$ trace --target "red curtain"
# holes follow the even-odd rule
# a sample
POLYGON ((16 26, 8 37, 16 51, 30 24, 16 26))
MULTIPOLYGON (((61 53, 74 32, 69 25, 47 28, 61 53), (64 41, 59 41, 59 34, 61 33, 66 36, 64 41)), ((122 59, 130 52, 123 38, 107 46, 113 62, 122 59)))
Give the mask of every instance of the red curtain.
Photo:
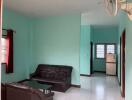
POLYGON ((7 35, 6 39, 7 47, 7 52, 6 55, 7 53, 6 60, 6 73, 13 73, 13 31, 11 30, 7 30, 7 35))

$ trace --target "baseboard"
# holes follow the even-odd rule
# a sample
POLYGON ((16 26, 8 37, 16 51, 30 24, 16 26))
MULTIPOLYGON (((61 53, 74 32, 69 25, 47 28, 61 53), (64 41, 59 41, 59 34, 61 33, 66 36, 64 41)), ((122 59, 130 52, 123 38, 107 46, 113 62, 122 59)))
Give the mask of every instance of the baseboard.
POLYGON ((81 88, 81 86, 79 85, 71 84, 71 87, 81 88))
POLYGON ((91 77, 91 75, 81 74, 79 75, 82 76, 91 77))
POLYGON ((106 73, 106 71, 93 71, 95 72, 102 73, 106 73))

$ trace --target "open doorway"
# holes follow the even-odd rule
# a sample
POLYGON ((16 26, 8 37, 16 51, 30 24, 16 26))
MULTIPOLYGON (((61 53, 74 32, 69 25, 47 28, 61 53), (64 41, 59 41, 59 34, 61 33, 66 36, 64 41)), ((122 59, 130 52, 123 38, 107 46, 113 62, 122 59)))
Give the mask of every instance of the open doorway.
POLYGON ((121 62, 120 60, 121 64, 120 62, 121 65, 120 68, 121 66, 120 70, 121 68, 121 77, 120 75, 121 83, 121 93, 122 97, 125 97, 125 43, 126 39, 125 41, 126 37, 126 33, 125 30, 124 30, 121 36, 121 45, 120 50, 121 48, 120 52, 121 50, 120 57, 121 62))
POLYGON ((116 64, 116 58, 117 58, 116 56, 117 52, 116 43, 96 43, 94 47, 95 48, 94 53, 95 57, 94 55, 94 64, 93 69, 95 70, 92 70, 96 73, 99 72, 97 73, 101 73, 109 75, 115 75, 115 76, 117 75, 116 64))
POLYGON ((93 72, 93 42, 91 42, 90 45, 90 76, 93 72))

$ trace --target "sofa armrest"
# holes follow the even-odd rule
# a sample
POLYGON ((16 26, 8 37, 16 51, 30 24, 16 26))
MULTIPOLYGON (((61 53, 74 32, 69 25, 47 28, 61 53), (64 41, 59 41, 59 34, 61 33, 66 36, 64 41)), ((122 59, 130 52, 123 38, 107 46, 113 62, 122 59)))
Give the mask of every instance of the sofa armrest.
POLYGON ((30 75, 30 79, 36 75, 36 73, 31 73, 30 75))
POLYGON ((67 77, 67 78, 66 82, 70 84, 71 84, 71 77, 67 77))
POLYGON ((1 100, 6 100, 6 87, 4 83, 1 83, 1 100))

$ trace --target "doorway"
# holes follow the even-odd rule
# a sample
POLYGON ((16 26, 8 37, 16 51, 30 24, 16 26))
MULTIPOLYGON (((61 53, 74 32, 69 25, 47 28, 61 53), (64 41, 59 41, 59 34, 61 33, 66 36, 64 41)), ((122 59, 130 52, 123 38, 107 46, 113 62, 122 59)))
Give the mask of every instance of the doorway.
POLYGON ((90 74, 94 73, 93 72, 93 42, 90 42, 90 74))
POLYGON ((120 82, 119 83, 121 87, 121 46, 122 40, 120 36, 120 82))
POLYGON ((125 47, 126 41, 125 43, 126 39, 126 31, 124 30, 121 36, 121 45, 120 50, 121 48, 120 52, 121 51, 120 55, 121 59, 120 57, 121 63, 120 62, 121 66, 120 65, 121 69, 120 67, 121 71, 121 77, 120 75, 121 81, 121 93, 122 97, 125 97, 125 47))

